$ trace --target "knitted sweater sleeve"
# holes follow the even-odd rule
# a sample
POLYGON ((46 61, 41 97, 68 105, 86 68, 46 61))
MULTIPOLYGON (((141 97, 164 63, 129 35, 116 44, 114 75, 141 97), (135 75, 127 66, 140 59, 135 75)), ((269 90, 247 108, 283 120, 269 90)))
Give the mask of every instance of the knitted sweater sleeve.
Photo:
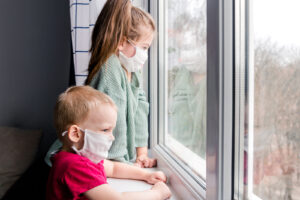
MULTIPOLYGON (((148 143, 148 120, 149 108, 149 104, 146 98, 145 92, 144 91, 141 86, 138 89, 138 104, 136 113, 135 118, 135 129, 136 127, 135 143, 136 147, 147 147, 148 143)), ((140 83, 141 83, 141 74, 137 74, 137 77, 140 83)))

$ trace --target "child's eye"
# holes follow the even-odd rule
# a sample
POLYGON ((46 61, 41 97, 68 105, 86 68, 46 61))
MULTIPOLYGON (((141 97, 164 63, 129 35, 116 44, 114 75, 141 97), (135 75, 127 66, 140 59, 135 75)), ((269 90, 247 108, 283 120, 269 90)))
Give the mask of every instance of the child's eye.
POLYGON ((109 131, 109 129, 105 129, 102 131, 107 132, 109 131))

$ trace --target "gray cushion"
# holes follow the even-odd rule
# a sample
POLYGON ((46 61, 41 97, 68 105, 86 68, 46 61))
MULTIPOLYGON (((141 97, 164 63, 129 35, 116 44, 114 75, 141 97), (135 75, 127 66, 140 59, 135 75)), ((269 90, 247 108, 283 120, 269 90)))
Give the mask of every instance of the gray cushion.
POLYGON ((42 133, 41 131, 35 130, 25 130, 16 128, 8 127, 0 127, 0 200, 5 193, 13 184, 26 170, 32 162, 36 154, 42 133))

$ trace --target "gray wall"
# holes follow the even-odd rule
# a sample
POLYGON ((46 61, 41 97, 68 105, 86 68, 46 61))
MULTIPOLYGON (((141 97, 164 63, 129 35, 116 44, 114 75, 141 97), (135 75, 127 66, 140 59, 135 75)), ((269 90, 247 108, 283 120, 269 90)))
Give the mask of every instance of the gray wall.
POLYGON ((39 155, 43 155, 47 150, 52 141, 55 139, 55 131, 53 125, 53 108, 58 94, 64 90, 69 85, 69 78, 71 58, 71 45, 69 7, 69 0, 1 0, 0 3, 0 95, 0 126, 13 126, 28 129, 43 129, 43 136, 39 155))

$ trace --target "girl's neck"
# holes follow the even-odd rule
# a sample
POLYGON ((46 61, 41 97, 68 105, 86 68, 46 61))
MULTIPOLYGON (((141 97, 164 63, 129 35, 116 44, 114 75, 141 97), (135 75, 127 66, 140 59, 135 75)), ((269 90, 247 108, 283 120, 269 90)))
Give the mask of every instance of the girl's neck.
POLYGON ((131 82, 132 73, 127 71, 127 69, 126 68, 122 66, 122 67, 126 74, 126 76, 129 82, 131 82))
POLYGON ((129 82, 131 82, 132 73, 127 71, 126 70, 126 74, 129 82))

